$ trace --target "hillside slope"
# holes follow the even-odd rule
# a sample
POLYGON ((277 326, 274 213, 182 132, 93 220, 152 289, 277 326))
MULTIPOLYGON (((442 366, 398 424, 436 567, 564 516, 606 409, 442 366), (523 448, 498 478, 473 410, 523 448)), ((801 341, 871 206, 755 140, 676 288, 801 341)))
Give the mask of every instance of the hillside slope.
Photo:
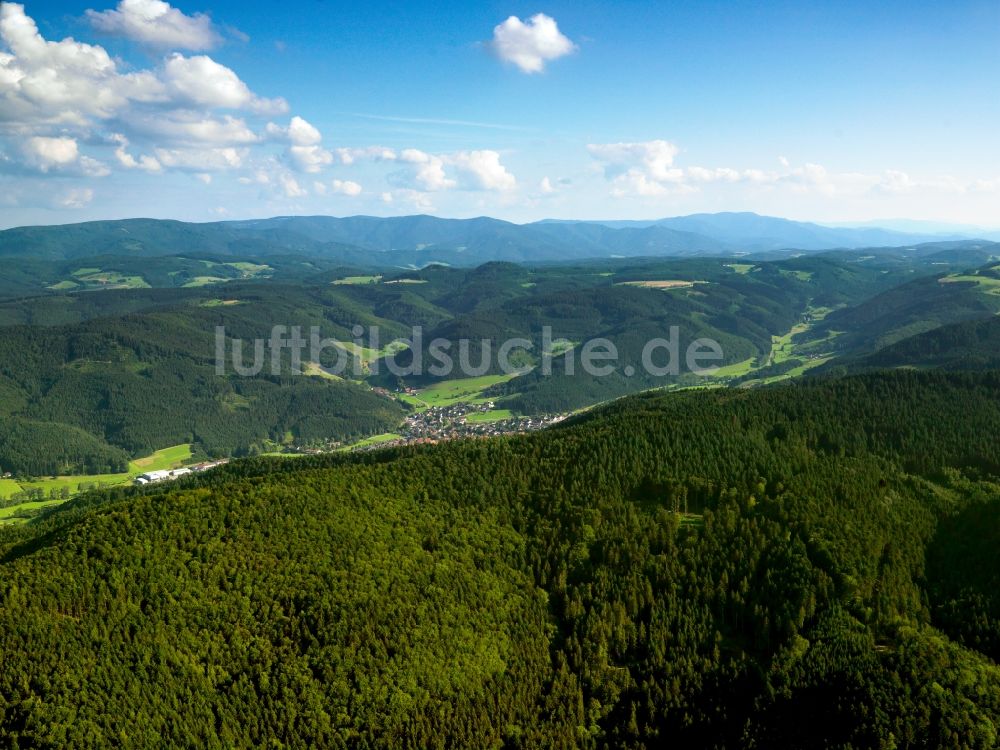
POLYGON ((430 216, 372 217, 289 216, 240 221, 197 223, 150 219, 132 219, 51 226, 23 227, 0 231, 0 257, 60 261, 99 255, 148 258, 169 255, 209 255, 234 258, 285 255, 309 256, 361 267, 422 267, 435 262, 467 267, 498 260, 518 262, 562 262, 593 258, 626 257, 729 257, 758 253, 787 254, 842 248, 909 246, 942 239, 931 235, 917 235, 870 229, 837 229, 750 214, 711 214, 635 223, 547 222, 520 225, 487 217, 468 219, 447 219, 430 216))
POLYGON ((631 398, 534 437, 459 443, 354 457, 242 462, 175 488, 90 495, 28 526, 2 532, 0 547, 0 737, 16 746, 484 747, 652 747, 666 742, 685 747, 994 747, 1000 718, 1000 671, 995 662, 997 594, 989 576, 967 573, 997 569, 999 447, 1000 383, 995 374, 961 377, 903 373, 750 391, 705 392, 631 398), (958 531, 984 539, 960 555, 958 531))

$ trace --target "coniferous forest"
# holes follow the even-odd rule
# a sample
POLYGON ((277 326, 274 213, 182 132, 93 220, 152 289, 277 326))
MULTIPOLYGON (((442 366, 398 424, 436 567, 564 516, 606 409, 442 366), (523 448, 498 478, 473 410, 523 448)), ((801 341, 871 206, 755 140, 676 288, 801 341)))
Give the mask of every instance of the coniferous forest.
POLYGON ((315 0, 272 4, 202 0, 0 0, 0 750, 1000 750, 1000 87, 1000 0, 941 2, 553 2, 548 4, 315 0))
POLYGON ((1000 607, 997 584, 1000 525, 1000 378, 995 374, 919 373, 905 370, 763 388, 647 394, 618 401, 536 435, 290 460, 250 459, 169 487, 91 492, 28 525, 3 529, 0 576, 0 732, 10 747, 94 747, 707 748, 988 748, 997 746, 1000 717, 1000 607))

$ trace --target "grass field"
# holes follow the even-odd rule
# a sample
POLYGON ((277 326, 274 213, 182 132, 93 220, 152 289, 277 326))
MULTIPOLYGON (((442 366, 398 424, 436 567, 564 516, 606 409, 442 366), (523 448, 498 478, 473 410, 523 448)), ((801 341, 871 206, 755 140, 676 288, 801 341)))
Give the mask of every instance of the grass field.
POLYGON ((755 385, 761 385, 774 383, 800 376, 809 370, 824 364, 832 359, 832 355, 804 361, 802 364, 783 374, 759 379, 748 383, 755 385))
POLYGON ((16 514, 28 511, 32 511, 60 504, 65 501, 61 499, 53 499, 47 500, 23 503, 18 505, 5 508, 0 508, 0 524, 22 522, 26 519, 12 517, 16 514))
POLYGON ((21 488, 19 483, 12 479, 0 479, 0 498, 8 497, 19 492, 21 488))
POLYGON ((242 261, 232 262, 222 264, 241 272, 245 278, 254 277, 273 270, 270 266, 263 264, 258 264, 242 261))
POLYGON ((495 409, 487 412, 475 412, 466 416, 467 423, 474 424, 495 422, 511 418, 516 415, 509 409, 495 409))
POLYGON ((402 437, 395 433, 384 433, 371 436, 355 443, 339 448, 338 451, 346 451, 358 448, 385 443, 394 440, 400 439, 402 437))
POLYGON ((448 406, 457 403, 483 403, 491 399, 481 395, 483 391, 496 384, 508 381, 517 376, 513 374, 505 375, 501 374, 458 379, 439 382, 428 388, 419 390, 415 395, 404 394, 400 396, 401 400, 419 408, 448 406))
POLYGON ((311 362, 304 362, 302 365, 302 371, 304 375, 320 378, 333 381, 342 381, 343 378, 327 371, 317 363, 311 362))
POLYGON ((742 361, 721 367, 710 377, 719 378, 728 378, 739 377, 750 373, 753 369, 755 358, 752 357, 742 361))
POLYGON ((191 279, 182 286, 185 288, 197 288, 226 282, 228 280, 222 277, 206 276, 198 276, 191 279))
MULTIPOLYGON (((162 449, 150 455, 130 462, 129 471, 124 473, 93 475, 77 475, 42 478, 20 482, 10 479, 0 480, 0 499, 6 499, 23 490, 37 489, 48 495, 52 490, 60 494, 66 487, 70 497, 95 485, 114 486, 127 483, 142 473, 179 467, 190 461, 192 457, 191 444, 183 444, 162 449)), ((65 499, 59 498, 28 502, 0 509, 0 521, 9 520, 17 512, 61 503, 65 499)))
POLYGON ((138 459, 130 463, 130 472, 139 473, 176 468, 190 461, 192 457, 191 444, 183 444, 162 449, 146 457, 138 459))
POLYGON ((989 276, 973 275, 954 275, 942 277, 938 282, 943 283, 971 282, 979 285, 985 293, 996 295, 1000 295, 1000 279, 994 278, 989 276))
POLYGON ((795 353, 795 346, 792 341, 795 336, 808 330, 810 326, 808 323, 801 323, 796 325, 785 334, 780 336, 772 336, 772 349, 768 360, 768 364, 779 364, 794 357, 795 353))
POLYGON ((793 277, 801 281, 810 282, 813 276, 813 272, 798 270, 781 269, 780 272, 783 276, 789 277, 793 277))
POLYGON ((726 264, 724 265, 739 274, 744 275, 749 273, 757 267, 752 264, 734 263, 726 264))
POLYGON ((150 288, 150 284, 145 281, 141 276, 123 274, 111 271, 102 271, 98 269, 80 269, 73 273, 77 281, 68 283, 81 284, 91 289, 129 289, 150 288))
POLYGON ((381 358, 407 347, 401 343, 391 342, 380 350, 376 350, 358 345, 349 341, 338 342, 334 345, 342 351, 346 352, 350 358, 342 371, 343 373, 358 377, 369 373, 372 363, 381 358), (354 360, 359 360, 361 373, 355 372, 356 368, 354 360))
POLYGON ((366 276, 350 276, 339 279, 333 281, 332 284, 337 285, 359 285, 377 283, 382 279, 382 275, 370 275, 366 276))
POLYGON ((704 281, 682 280, 644 280, 642 281, 629 281, 619 282, 615 285, 634 286, 644 288, 668 290, 672 289, 689 288, 697 284, 709 283, 704 281))

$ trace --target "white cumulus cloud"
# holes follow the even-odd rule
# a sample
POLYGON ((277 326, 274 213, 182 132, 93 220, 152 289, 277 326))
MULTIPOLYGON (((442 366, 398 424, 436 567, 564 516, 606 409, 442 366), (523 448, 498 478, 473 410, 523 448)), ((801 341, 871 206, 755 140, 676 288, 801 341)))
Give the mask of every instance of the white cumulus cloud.
POLYGON ((84 175, 94 177, 103 177, 110 173, 107 167, 99 161, 80 153, 76 139, 68 137, 31 136, 23 141, 20 148, 23 166, 42 173, 54 172, 59 173, 84 175))
POLYGON ((99 31, 111 35, 120 36, 153 47, 199 51, 211 49, 221 41, 221 36, 215 31, 210 17, 200 12, 190 16, 160 0, 121 0, 115 9, 102 11, 87 10, 86 15, 92 26, 99 31))
POLYGON ((59 207, 69 209, 81 209, 88 205, 93 200, 94 192, 91 188, 71 188, 59 195, 56 202, 59 207))
POLYGON ((516 178, 500 163, 500 154, 492 150, 461 151, 450 155, 448 160, 459 172, 463 185, 470 189, 501 192, 513 190, 516 186, 516 178))
POLYGON ((680 149, 673 143, 663 140, 653 140, 645 142, 623 142, 604 144, 591 144, 587 146, 588 152, 603 165, 605 175, 611 180, 632 170, 638 170, 651 179, 658 181, 668 181, 677 179, 679 171, 673 168, 674 160, 680 149))
POLYGON ((289 145, 286 151, 286 161, 290 162, 291 166, 301 172, 316 173, 335 162, 336 158, 332 152, 321 146, 322 136, 319 130, 303 118, 293 115, 288 126, 284 127, 271 123, 266 126, 265 133, 271 139, 288 141, 289 145))
POLYGON ((153 139, 187 145, 234 146, 256 144, 260 139, 243 118, 226 115, 220 118, 208 116, 200 112, 188 110, 176 110, 159 116, 151 115, 124 118, 133 130, 153 139))
POLYGON ((203 106, 236 109, 245 109, 262 114, 287 112, 288 106, 283 98, 267 99, 257 97, 233 70, 204 55, 186 57, 179 53, 174 53, 165 61, 163 76, 167 89, 176 99, 203 106))
POLYGON ((102 47, 74 41, 71 37, 58 42, 47 41, 40 34, 34 21, 25 14, 23 4, 0 2, 0 125, 31 126, 41 123, 73 125, 86 125, 94 119, 107 119, 120 112, 131 102, 161 102, 167 99, 164 85, 152 71, 119 72, 117 64, 102 47))
POLYGON ((362 186, 356 182, 348 180, 344 181, 335 178, 331 183, 331 190, 335 193, 353 197, 360 195, 363 190, 362 186))
POLYGON ((77 162, 79 158, 78 144, 75 139, 66 137, 48 137, 36 136, 27 139, 22 146, 25 158, 28 163, 42 171, 47 171, 51 168, 63 167, 77 162))
MULTIPOLYGON (((242 168, 247 163, 248 147, 265 144, 267 140, 245 118, 288 111, 285 99, 260 97, 234 71, 205 55, 186 56, 176 52, 165 57, 157 67, 128 71, 102 47, 66 38, 59 41, 45 40, 22 4, 5 2, 0 3, 0 141, 5 171, 27 169, 42 174, 100 176, 110 173, 107 165, 84 150, 112 147, 111 163, 122 169, 155 172, 172 169, 200 172, 242 168), (132 142, 137 143, 138 155, 129 149, 132 142)), ((149 34, 210 29, 205 16, 185 16, 168 5, 144 0, 122 0, 114 11, 92 15, 91 23, 149 34)), ((295 144, 307 145, 316 139, 315 129, 300 118, 292 118, 287 137, 295 144)), ((304 168, 334 161, 330 153, 304 153, 296 156, 304 168)), ((170 45, 189 48, 208 45, 204 33, 202 41, 170 45)))
POLYGON ((555 20, 540 12, 524 22, 515 16, 511 16, 494 28, 493 37, 488 45, 495 55, 502 60, 513 64, 524 73, 538 73, 544 70, 546 63, 569 54, 576 50, 576 45, 567 37, 561 33, 555 20))
POLYGON ((431 192, 451 189, 457 185, 456 181, 446 175, 444 168, 444 161, 441 157, 411 148, 400 152, 398 160, 404 163, 414 165, 413 182, 422 190, 431 192))
POLYGON ((308 193, 297 181, 291 174, 281 174, 278 179, 280 185, 286 197, 292 198, 305 197, 308 193))
POLYGON ((360 160, 385 161, 396 161, 397 155, 393 149, 379 146, 371 146, 360 148, 340 148, 336 149, 337 158, 345 165, 350 165, 360 160))
POLYGON ((112 141, 118 144, 115 150, 115 156, 121 166, 127 169, 137 169, 153 173, 162 171, 162 166, 158 160, 154 157, 146 155, 141 155, 137 158, 128 152, 129 140, 122 134, 113 134, 112 141))
POLYGON ((247 149, 230 147, 216 148, 156 148, 155 153, 156 158, 164 167, 191 172, 222 171, 236 169, 242 167, 249 153, 247 149))

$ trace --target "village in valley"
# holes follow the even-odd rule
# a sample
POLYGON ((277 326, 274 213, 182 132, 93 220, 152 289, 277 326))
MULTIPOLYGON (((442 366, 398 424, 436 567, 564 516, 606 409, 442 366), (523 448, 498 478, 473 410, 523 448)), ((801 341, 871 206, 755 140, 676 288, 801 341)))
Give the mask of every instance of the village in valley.
POLYGON ((357 446, 354 450, 369 450, 380 447, 418 443, 433 443, 449 440, 472 437, 490 437, 538 430, 565 420, 568 414, 549 414, 533 416, 504 415, 493 419, 494 402, 490 401, 482 404, 458 403, 446 406, 434 407, 409 415, 396 438, 366 445, 357 446))
POLYGON ((498 409, 492 401, 478 402, 460 402, 437 406, 429 406, 409 414, 396 432, 373 436, 350 444, 332 441, 321 444, 298 445, 287 447, 283 453, 297 455, 319 455, 332 452, 358 452, 414 444, 430 444, 458 439, 492 437, 536 431, 563 421, 570 414, 546 414, 530 416, 517 415, 498 409))

